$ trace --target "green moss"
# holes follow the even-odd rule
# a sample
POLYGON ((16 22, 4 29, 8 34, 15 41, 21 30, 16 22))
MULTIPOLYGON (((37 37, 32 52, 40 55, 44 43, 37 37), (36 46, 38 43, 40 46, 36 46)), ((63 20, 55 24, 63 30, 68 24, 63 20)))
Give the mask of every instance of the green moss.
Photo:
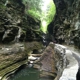
POLYGON ((3 80, 4 80, 4 79, 9 73, 14 71, 15 70, 20 66, 23 64, 24 64, 28 61, 26 60, 22 61, 21 61, 14 64, 0 71, 0 76, 3 76, 3 80))
POLYGON ((45 12, 47 13, 43 12, 43 15, 41 19, 41 29, 45 34, 47 32, 47 28, 49 24, 50 24, 54 17, 56 13, 56 8, 55 4, 51 1, 48 6, 49 6, 49 10, 47 11, 45 12), (45 13, 45 17, 44 15, 45 13))
POLYGON ((47 33, 47 28, 50 23, 53 19, 56 13, 56 7, 53 1, 54 0, 45 1, 47 0, 34 0, 36 1, 32 0, 31 1, 29 0, 23 0, 23 4, 25 4, 25 10, 26 14, 32 17, 36 20, 37 20, 41 21, 40 30, 45 33, 47 33))
POLYGON ((0 9, 4 9, 2 10, 6 9, 6 7, 1 1, 0 4, 0 9))

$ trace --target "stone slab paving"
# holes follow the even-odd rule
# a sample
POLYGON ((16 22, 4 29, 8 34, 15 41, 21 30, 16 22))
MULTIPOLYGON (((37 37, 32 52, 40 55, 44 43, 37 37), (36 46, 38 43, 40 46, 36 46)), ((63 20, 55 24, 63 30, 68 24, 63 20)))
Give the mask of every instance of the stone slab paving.
POLYGON ((62 75, 59 80, 76 80, 76 74, 78 70, 79 64, 78 63, 79 57, 79 53, 75 52, 72 48, 58 44, 55 44, 58 46, 65 49, 65 53, 69 63, 68 64, 67 66, 64 70, 62 75), (74 57, 77 56, 76 58, 74 57), (76 55, 73 55, 74 54, 76 55))

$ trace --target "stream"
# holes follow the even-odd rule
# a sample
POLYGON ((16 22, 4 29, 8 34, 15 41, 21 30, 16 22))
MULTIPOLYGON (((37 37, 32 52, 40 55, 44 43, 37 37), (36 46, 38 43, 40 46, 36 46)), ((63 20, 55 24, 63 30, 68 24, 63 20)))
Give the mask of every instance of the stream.
POLYGON ((22 70, 13 77, 9 80, 39 80, 39 71, 33 68, 27 68, 22 70))
MULTIPOLYGON (((55 44, 55 47, 60 50, 60 48, 63 49, 65 49, 65 53, 67 58, 69 62, 67 66, 64 70, 62 74, 62 75, 59 80, 76 80, 76 74, 78 70, 79 63, 80 57, 79 50, 75 49, 72 45, 71 47, 69 46, 62 45, 58 44, 55 44)), ((40 71, 39 70, 32 67, 33 63, 33 62, 35 59, 39 59, 37 58, 32 56, 28 57, 32 59, 32 60, 30 64, 29 64, 27 68, 21 69, 17 74, 13 76, 6 80, 52 80, 54 79, 45 78, 47 79, 43 78, 40 78, 39 74, 40 76, 40 71)))

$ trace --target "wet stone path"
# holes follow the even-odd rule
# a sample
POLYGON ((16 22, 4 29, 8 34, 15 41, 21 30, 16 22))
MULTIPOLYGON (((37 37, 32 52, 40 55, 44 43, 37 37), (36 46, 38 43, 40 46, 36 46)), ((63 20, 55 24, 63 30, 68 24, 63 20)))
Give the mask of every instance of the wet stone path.
POLYGON ((59 46, 60 46, 60 47, 65 49, 65 53, 68 60, 68 64, 66 68, 64 70, 62 75, 59 80, 76 80, 76 75, 79 67, 79 63, 80 57, 79 53, 75 51, 74 50, 72 47, 65 46, 58 44, 55 45, 59 46))

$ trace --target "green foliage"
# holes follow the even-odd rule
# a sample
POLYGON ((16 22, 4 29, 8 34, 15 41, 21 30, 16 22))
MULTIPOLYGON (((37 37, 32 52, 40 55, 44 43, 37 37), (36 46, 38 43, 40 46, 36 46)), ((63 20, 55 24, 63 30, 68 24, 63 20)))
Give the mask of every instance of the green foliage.
POLYGON ((36 20, 40 20, 41 22, 41 29, 40 27, 41 31, 43 31, 45 34, 47 31, 47 27, 53 19, 55 15, 56 11, 56 7, 54 3, 53 4, 53 0, 49 0, 48 2, 45 0, 22 0, 22 1, 25 6, 25 10, 26 14, 32 17, 36 20))
POLYGON ((6 9, 6 7, 2 1, 0 3, 0 11, 2 9, 6 9))

